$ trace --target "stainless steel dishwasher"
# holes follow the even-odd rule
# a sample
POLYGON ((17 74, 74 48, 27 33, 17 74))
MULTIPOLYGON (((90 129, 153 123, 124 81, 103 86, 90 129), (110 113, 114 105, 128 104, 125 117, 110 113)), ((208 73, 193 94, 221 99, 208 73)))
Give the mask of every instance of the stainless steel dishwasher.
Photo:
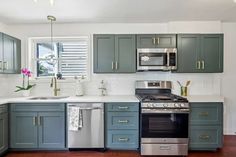
POLYGON ((67 118, 68 124, 67 122, 68 133, 67 131, 68 137, 68 147, 70 150, 80 148, 103 148, 104 150, 104 104, 102 103, 69 103, 67 107, 67 118))

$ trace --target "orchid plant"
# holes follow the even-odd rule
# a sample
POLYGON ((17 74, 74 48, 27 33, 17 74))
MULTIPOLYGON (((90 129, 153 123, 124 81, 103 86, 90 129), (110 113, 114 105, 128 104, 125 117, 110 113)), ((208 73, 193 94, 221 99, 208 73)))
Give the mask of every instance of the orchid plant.
POLYGON ((25 68, 24 68, 20 70, 22 71, 21 72, 23 76, 23 79, 22 86, 16 86, 17 89, 14 91, 17 92, 24 90, 28 90, 35 86, 35 84, 31 85, 30 86, 29 79, 32 75, 32 73, 29 69, 25 68))

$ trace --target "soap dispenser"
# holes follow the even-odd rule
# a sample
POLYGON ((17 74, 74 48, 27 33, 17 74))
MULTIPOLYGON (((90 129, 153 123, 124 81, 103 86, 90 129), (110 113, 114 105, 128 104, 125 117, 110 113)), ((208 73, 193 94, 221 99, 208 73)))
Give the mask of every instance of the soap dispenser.
POLYGON ((84 78, 84 76, 81 77, 81 79, 76 76, 75 75, 76 84, 75 88, 76 86, 76 90, 75 93, 76 91, 76 96, 83 96, 84 94, 83 89, 83 85, 82 81, 84 78))

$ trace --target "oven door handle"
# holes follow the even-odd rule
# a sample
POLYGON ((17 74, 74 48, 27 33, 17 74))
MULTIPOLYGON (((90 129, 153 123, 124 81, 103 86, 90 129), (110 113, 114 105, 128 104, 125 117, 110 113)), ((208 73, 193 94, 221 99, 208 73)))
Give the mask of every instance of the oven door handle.
POLYGON ((191 109, 142 109, 141 113, 184 113, 189 114, 190 110, 191 109))

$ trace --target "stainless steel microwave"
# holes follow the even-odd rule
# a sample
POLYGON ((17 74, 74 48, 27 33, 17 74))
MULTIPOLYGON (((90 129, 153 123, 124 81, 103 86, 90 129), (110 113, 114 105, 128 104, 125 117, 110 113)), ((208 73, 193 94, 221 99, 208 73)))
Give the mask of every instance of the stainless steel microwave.
POLYGON ((137 71, 168 71, 177 69, 177 49, 175 48, 154 48, 146 49, 140 48, 142 49, 137 49, 137 71))

